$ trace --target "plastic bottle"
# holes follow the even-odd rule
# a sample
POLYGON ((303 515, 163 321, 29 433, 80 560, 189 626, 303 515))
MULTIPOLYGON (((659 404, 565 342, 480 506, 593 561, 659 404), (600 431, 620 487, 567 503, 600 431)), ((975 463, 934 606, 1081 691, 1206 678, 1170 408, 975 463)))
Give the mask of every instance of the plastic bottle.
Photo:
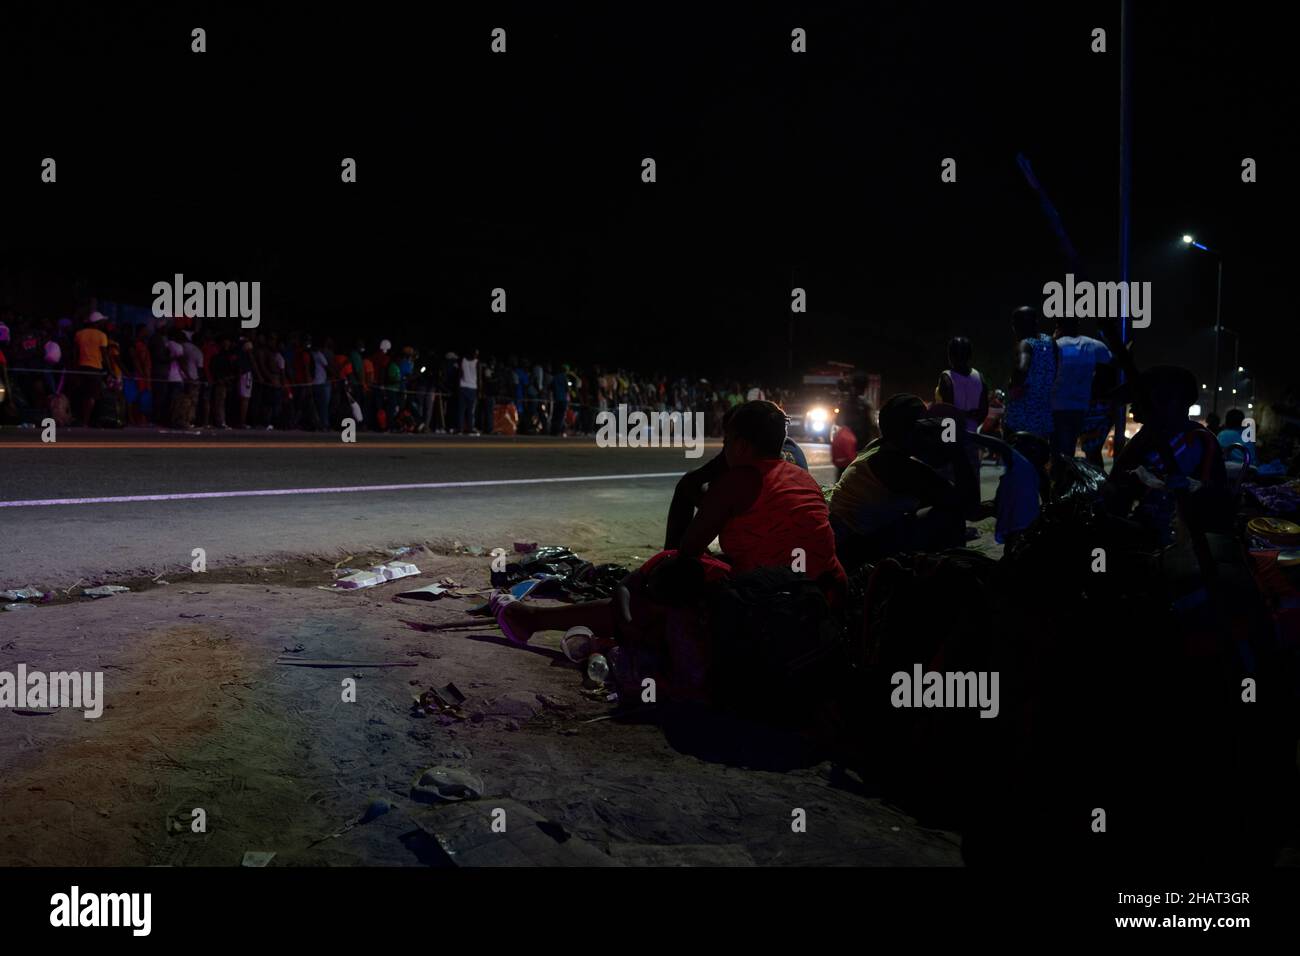
POLYGON ((590 656, 587 661, 586 673, 588 678, 595 683, 604 683, 609 677, 610 669, 608 661, 604 655, 598 653, 590 656))

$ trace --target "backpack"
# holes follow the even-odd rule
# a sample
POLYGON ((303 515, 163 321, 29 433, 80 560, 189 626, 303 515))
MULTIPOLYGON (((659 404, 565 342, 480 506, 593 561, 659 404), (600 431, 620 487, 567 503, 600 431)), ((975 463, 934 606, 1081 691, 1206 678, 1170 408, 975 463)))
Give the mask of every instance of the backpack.
POLYGON ((733 576, 712 595, 709 604, 711 643, 710 694, 718 704, 741 712, 790 715, 828 695, 827 684, 840 678, 847 668, 841 629, 818 583, 785 567, 756 569, 733 576))

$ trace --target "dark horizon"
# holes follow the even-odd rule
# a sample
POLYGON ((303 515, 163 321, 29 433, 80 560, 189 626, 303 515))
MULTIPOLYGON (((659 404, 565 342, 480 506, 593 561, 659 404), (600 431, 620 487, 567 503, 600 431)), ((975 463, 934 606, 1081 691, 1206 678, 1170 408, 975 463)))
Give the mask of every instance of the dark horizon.
MULTIPOLYGON (((454 14, 437 36, 391 32, 384 16, 336 27, 322 19, 227 35, 239 20, 226 13, 174 14, 174 22, 107 22, 95 48, 113 52, 93 90, 63 74, 50 80, 51 108, 18 103, 4 173, 12 226, 0 247, 0 299, 51 318, 72 311, 71 291, 148 306, 152 283, 178 272, 200 280, 262 280, 266 327, 407 342, 441 352, 468 348, 711 377, 787 378, 791 286, 807 289, 809 313, 794 318, 793 372, 834 358, 881 372, 886 392, 932 389, 951 334, 969 335, 984 374, 1000 385, 1009 369, 1011 309, 1043 302, 1041 288, 1070 269, 1015 160, 1023 152, 1053 199, 1092 279, 1117 280, 1119 14, 1014 7, 940 12, 897 3, 865 14, 846 3, 797 12, 763 8, 740 19, 690 10, 628 30, 610 13, 585 18, 573 8, 454 14), (156 40, 198 15, 213 24, 205 80, 173 90, 156 40), (335 93, 262 96, 263 78, 323 75, 336 77, 335 93), (330 54, 355 36, 384 48, 383 66, 330 54), (40 184, 36 171, 43 155, 59 155, 58 186, 40 184), (486 38, 497 22, 509 25, 507 55, 492 56, 486 38), (358 159, 358 184, 345 189, 337 180, 340 157, 358 159), (102 106, 128 96, 142 108, 110 119, 102 106), (811 53, 790 53, 791 26, 807 29, 811 53), (508 290, 505 316, 488 311, 492 288, 508 290), (958 183, 941 184, 939 162, 957 159, 958 183), (656 158, 658 182, 640 182, 641 157, 656 158), (1107 53, 1090 53, 1092 27, 1107 30, 1107 53), (16 168, 31 186, 13 186, 16 168)), ((1154 283, 1153 326, 1133 333, 1139 364, 1180 363, 1207 377, 1213 344, 1215 261, 1178 243, 1185 231, 1224 253, 1223 325, 1242 332, 1240 359, 1269 391, 1288 379, 1288 357, 1270 335, 1282 309, 1283 246, 1270 227, 1295 196, 1286 180, 1285 93, 1280 30, 1220 11, 1143 7, 1136 12, 1131 279, 1154 283), (1258 162, 1259 182, 1240 182, 1244 156, 1258 162)), ((8 68, 19 75, 53 44, 36 13, 8 68)), ((1224 335, 1225 370, 1235 343, 1224 335)))

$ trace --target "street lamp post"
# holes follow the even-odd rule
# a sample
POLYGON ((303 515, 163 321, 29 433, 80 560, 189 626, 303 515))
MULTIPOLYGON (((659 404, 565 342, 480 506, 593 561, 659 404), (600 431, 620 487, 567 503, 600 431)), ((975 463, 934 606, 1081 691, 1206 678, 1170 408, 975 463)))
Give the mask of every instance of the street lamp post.
POLYGON ((1213 403, 1212 412, 1217 415, 1220 377, 1219 371, 1220 365, 1220 344, 1222 328, 1221 321, 1221 309, 1223 266, 1222 254, 1197 241, 1190 235, 1185 234, 1182 238, 1183 243, 1214 255, 1217 260, 1217 281, 1214 352, 1212 372, 1212 379, 1213 403))
MULTIPOLYGON (((1218 257, 1216 304, 1215 364, 1214 369, 1215 381, 1217 385, 1219 378, 1219 351, 1222 332, 1221 317, 1221 301, 1223 266, 1222 256, 1218 257)), ((1217 415, 1217 401, 1218 391, 1216 390, 1214 396, 1214 411, 1217 415)))

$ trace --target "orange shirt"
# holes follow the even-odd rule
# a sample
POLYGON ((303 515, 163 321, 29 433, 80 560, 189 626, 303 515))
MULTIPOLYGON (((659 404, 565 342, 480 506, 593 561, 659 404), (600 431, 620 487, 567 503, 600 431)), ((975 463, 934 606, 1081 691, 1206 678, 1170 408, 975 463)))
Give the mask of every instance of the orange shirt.
POLYGON ((77 352, 77 365, 97 369, 103 369, 103 354, 101 350, 108 347, 108 339, 105 333, 94 327, 86 327, 77 332, 74 338, 77 352))

